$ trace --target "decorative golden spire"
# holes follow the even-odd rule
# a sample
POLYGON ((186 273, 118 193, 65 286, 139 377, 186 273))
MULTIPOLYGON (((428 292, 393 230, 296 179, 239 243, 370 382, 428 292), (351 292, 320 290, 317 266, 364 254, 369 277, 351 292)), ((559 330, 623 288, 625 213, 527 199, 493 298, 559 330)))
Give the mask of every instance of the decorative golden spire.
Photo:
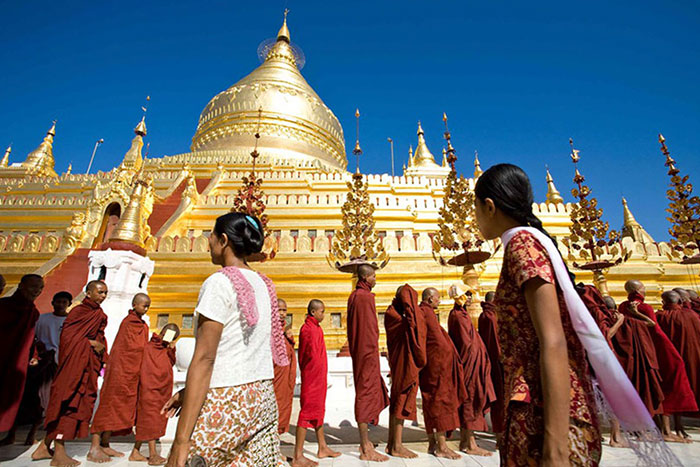
POLYGON ((284 17, 283 24, 278 32, 277 37, 277 41, 284 41, 288 43, 290 43, 290 34, 289 30, 287 26, 287 17, 289 10, 285 8, 284 13, 284 17))
POLYGON ((356 173, 360 174, 359 167, 359 156, 361 156, 363 152, 360 146, 359 137, 359 123, 360 113, 358 108, 355 113, 356 121, 356 144, 353 153, 356 157, 356 173))
POLYGON ((478 151, 475 150, 474 155, 475 153, 474 162, 474 168, 475 166, 474 173, 474 178, 478 178, 483 172, 480 166, 480 162, 478 156, 478 151))
POLYGON ((554 204, 563 204, 564 202, 563 198, 560 193, 555 186, 553 179, 547 167, 546 170, 546 174, 547 192, 546 197, 547 203, 554 204))
POLYGON ((636 220, 630 210, 626 199, 622 196, 623 214, 623 226, 621 230, 621 237, 629 237, 638 242, 643 243, 652 243, 655 241, 636 220))
POLYGON ((435 159, 433 155, 428 148, 424 136, 424 132, 421 125, 421 123, 419 120, 417 131, 418 141, 416 149, 414 155, 414 166, 421 167, 425 166, 430 167, 437 166, 435 159))
POLYGON ((444 168, 446 168, 448 167, 447 158, 447 152, 445 148, 443 148, 442 151, 442 165, 440 165, 444 168))
POLYGON ((414 163, 414 157, 412 145, 409 145, 409 150, 408 167, 413 167, 414 163))
POLYGON ((143 137, 146 136, 147 132, 145 121, 145 113, 141 120, 134 129, 135 136, 132 140, 131 146, 125 155, 120 167, 135 171, 139 171, 143 164, 143 160, 142 149, 144 144, 143 141, 143 137))
POLYGON ((140 136, 145 137, 147 134, 147 130, 145 122, 145 115, 144 115, 139 123, 134 130, 135 133, 140 136))
POLYGON ((132 244, 142 248, 144 247, 143 236, 143 226, 142 203, 147 187, 147 183, 139 177, 135 182, 129 201, 120 219, 109 240, 111 242, 124 242, 132 244))
POLYGON ((7 147, 7 148, 2 159, 1 161, 0 159, 0 167, 8 167, 9 165, 9 157, 12 151, 12 147, 11 145, 7 147))
POLYGON ((47 133, 42 143, 33 151, 28 154, 27 159, 21 164, 30 170, 30 173, 41 176, 57 176, 54 170, 55 162, 52 147, 55 135, 56 121, 54 120, 51 128, 47 133))

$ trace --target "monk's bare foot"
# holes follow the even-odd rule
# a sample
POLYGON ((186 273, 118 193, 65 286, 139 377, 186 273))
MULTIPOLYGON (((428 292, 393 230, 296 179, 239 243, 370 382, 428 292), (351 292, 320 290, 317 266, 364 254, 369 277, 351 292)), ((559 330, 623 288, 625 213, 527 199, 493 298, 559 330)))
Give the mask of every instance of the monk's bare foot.
POLYGON ((111 457, 123 457, 125 454, 121 452, 117 451, 112 448, 108 446, 102 446, 102 451, 107 455, 111 457))
POLYGON ((87 455, 87 460, 91 462, 100 463, 105 463, 111 461, 111 457, 104 452, 103 448, 99 447, 92 448, 92 446, 87 455))
POLYGON ((460 459, 461 457, 459 454, 452 450, 447 447, 442 449, 438 447, 434 450, 433 455, 437 456, 435 457, 440 457, 450 459, 460 459))
POLYGON ((311 467, 318 466, 318 463, 306 457, 302 454, 300 457, 296 457, 292 460, 291 465, 293 467, 311 467))
POLYGON ((80 462, 70 457, 64 453, 58 453, 53 456, 49 466, 56 467, 75 467, 81 464, 80 462))
POLYGON ((460 446, 460 451, 470 455, 483 456, 492 456, 492 452, 482 448, 475 444, 474 446, 463 446, 465 447, 460 446))
POLYGON ((683 443, 688 444, 686 443, 691 443, 691 441, 680 436, 670 433, 668 434, 664 434, 663 437, 664 441, 667 442, 683 443))
POLYGON ((395 457, 404 458, 415 458, 419 456, 416 453, 406 448, 404 445, 400 444, 401 445, 391 447, 387 446, 387 454, 395 457))
POLYGON ((159 455, 154 455, 148 458, 148 465, 156 466, 160 465, 164 465, 167 461, 167 459, 159 455))
POLYGON ((15 436, 13 433, 12 435, 8 434, 6 437, 1 440, 0 441, 0 446, 5 446, 14 444, 15 440, 15 436))
POLYGON ((319 447, 317 454, 318 459, 327 458, 333 458, 338 457, 342 454, 341 453, 333 450, 328 447, 329 446, 324 446, 323 448, 319 447))
POLYGON ((690 437, 688 433, 683 429, 677 429, 676 432, 676 434, 683 437, 684 438, 689 439, 690 437))
POLYGON ((148 458, 142 455, 139 450, 133 449, 132 450, 128 459, 129 461, 138 462, 144 462, 148 461, 148 458))
POLYGON ((615 439, 611 437, 609 444, 611 447, 616 448, 628 448, 630 444, 626 441, 620 440, 615 439))
POLYGON ((45 442, 41 442, 31 456, 32 460, 35 461, 46 459, 51 459, 53 456, 53 452, 46 446, 45 442))
POLYGON ((373 445, 369 445, 367 446, 360 446, 360 460, 365 460, 375 462, 385 462, 389 460, 389 457, 382 454, 376 451, 373 445))

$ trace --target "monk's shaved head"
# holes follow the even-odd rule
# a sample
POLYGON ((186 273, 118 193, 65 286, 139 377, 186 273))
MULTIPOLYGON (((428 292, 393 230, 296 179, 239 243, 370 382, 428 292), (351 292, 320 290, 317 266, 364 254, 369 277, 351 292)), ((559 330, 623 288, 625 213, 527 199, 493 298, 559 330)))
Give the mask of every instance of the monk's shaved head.
POLYGON ((307 306, 307 313, 311 315, 314 311, 319 309, 325 306, 323 302, 321 300, 315 299, 311 299, 313 300, 310 300, 307 306))
POLYGON ((94 290, 100 285, 105 286, 106 288, 106 284, 104 281, 100 280, 93 280, 89 282, 88 283, 86 287, 86 292, 89 292, 94 290))
POLYGON ((371 265, 367 264, 361 264, 357 269, 357 274, 360 279, 365 279, 372 275, 375 271, 375 270, 371 265))
POLYGON ((624 287, 626 292, 629 294, 636 292, 639 292, 644 286, 642 282, 638 280, 629 280, 625 283, 624 287))
POLYGON ((680 297, 681 298, 681 302, 685 303, 690 301, 690 296, 686 289, 678 287, 673 289, 673 291, 677 293, 680 297))
POLYGON ((616 310, 617 307, 615 302, 613 298, 609 296, 604 296, 603 299, 606 306, 609 310, 616 310))
POLYGON ((423 290, 422 295, 421 297, 423 301, 427 301, 431 298, 435 296, 439 296, 439 292, 436 288, 430 287, 423 290))
POLYGON ((494 291, 490 291, 486 293, 485 297, 485 301, 488 302, 493 302, 495 299, 495 293, 494 291))
POLYGON ((686 289, 687 293, 689 294, 689 298, 692 300, 696 300, 700 297, 696 291, 691 289, 686 289))
POLYGON ((681 302, 681 298, 680 294, 673 290, 672 290, 664 292, 661 296, 664 305, 669 304, 677 304, 681 302))
POLYGON ((132 306, 135 305, 142 303, 150 302, 151 300, 149 296, 147 294, 143 293, 137 293, 132 299, 132 306))
POLYGON ((285 300, 281 298, 279 298, 277 299, 278 305, 279 308, 281 304, 282 305, 286 308, 287 306, 287 304, 285 300))

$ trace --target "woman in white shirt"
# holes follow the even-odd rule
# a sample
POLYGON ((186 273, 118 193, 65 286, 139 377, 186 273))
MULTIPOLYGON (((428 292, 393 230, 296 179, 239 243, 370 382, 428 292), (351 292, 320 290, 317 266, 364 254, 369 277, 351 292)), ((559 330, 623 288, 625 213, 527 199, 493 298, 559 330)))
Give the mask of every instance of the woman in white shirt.
POLYGON ((188 456, 192 455, 191 465, 282 466, 277 429, 277 409, 273 386, 273 361, 282 366, 289 364, 285 350, 281 323, 277 316, 277 301, 274 286, 267 277, 250 269, 245 258, 262 250, 264 236, 260 221, 255 217, 241 213, 229 213, 217 219, 209 239, 212 262, 223 268, 207 278, 201 288, 195 312, 196 345, 187 375, 185 388, 173 397, 164 408, 171 417, 181 407, 180 417, 168 462, 168 466, 185 466, 188 456))

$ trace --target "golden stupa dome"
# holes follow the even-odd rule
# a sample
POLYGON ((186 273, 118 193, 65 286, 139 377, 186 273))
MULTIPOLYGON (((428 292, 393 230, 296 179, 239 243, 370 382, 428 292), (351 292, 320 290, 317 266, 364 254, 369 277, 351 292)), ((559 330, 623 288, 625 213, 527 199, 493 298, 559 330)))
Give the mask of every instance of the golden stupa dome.
POLYGON ((210 101, 201 114, 191 147, 192 152, 232 150, 253 146, 253 136, 258 130, 261 136, 258 148, 261 154, 270 156, 275 159, 295 159, 301 161, 319 161, 330 170, 344 170, 347 165, 342 127, 334 114, 323 102, 302 76, 297 65, 297 57, 290 41, 286 18, 274 44, 268 51, 264 62, 250 74, 216 96, 210 101))

